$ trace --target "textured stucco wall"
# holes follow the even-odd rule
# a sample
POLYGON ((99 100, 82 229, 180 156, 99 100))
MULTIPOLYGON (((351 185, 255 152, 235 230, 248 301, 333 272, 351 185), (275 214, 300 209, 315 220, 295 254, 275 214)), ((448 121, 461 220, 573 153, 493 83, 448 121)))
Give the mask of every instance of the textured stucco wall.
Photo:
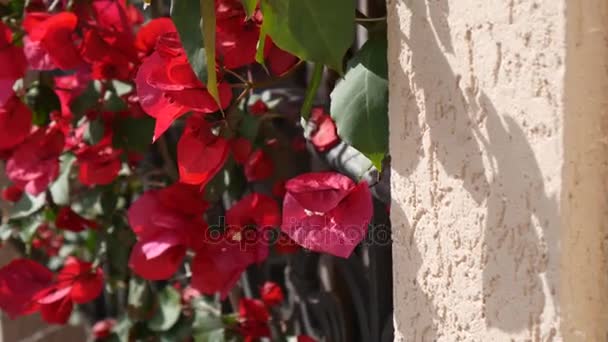
POLYGON ((606 262, 608 214, 606 182, 608 157, 608 0, 388 0, 389 21, 390 125, 394 278, 396 340, 401 341, 607 341, 608 284, 606 262))

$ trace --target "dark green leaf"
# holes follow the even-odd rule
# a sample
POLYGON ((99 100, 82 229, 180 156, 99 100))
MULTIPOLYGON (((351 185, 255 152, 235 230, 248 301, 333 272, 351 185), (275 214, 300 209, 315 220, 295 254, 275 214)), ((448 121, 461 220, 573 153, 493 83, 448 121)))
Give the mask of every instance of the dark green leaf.
POLYGON ((260 118, 247 113, 244 113, 242 118, 238 129, 240 134, 244 137, 253 142, 255 141, 258 134, 259 129, 261 120, 260 118))
POLYGON ((182 316, 178 321, 171 329, 167 331, 162 333, 160 337, 160 342, 164 342, 187 341, 192 335, 192 318, 187 318, 189 317, 182 316))
POLYGON ((148 303, 147 298, 149 291, 148 284, 144 280, 134 277, 132 277, 129 282, 128 304, 130 308, 135 309, 142 309, 146 307, 148 303))
POLYGON ((109 274, 111 274, 113 278, 121 280, 129 274, 128 263, 131 247, 135 241, 135 237, 130 228, 114 226, 110 234, 105 236, 107 247, 107 254, 108 266, 110 270, 109 274))
POLYGON ((277 46, 305 60, 322 63, 341 73, 342 69, 343 57, 352 44, 355 36, 355 0, 262 0, 262 11, 264 16, 263 29, 272 39, 277 46))
POLYGON ((375 39, 367 42, 349 64, 349 69, 344 78, 335 88, 331 95, 331 114, 337 125, 339 136, 370 159, 375 166, 380 170, 382 160, 388 151, 388 90, 386 53, 387 49, 386 41, 382 39, 375 39))
POLYGON ((111 185, 105 188, 101 193, 100 198, 100 204, 102 212, 105 217, 111 217, 115 210, 117 205, 118 200, 118 196, 113 190, 111 185))
POLYGON ((158 305, 156 313, 148 323, 148 328, 153 331, 168 331, 178 320, 181 313, 181 298, 179 292, 171 286, 166 286, 163 290, 158 293, 158 305))
POLYGON ((118 112, 126 110, 128 108, 126 103, 114 92, 108 92, 104 101, 104 110, 112 112, 118 112))
POLYGON ((32 239, 38 228, 44 221, 42 215, 36 214, 28 217, 23 221, 19 231, 19 235, 21 239, 24 243, 29 244, 32 239))
POLYGON ((199 80, 206 83, 207 77, 207 66, 206 55, 204 49, 204 43, 201 28, 200 4, 199 0, 173 0, 171 8, 171 17, 176 27, 190 63, 199 80))
POLYGON ((129 340, 130 331, 133 326, 133 322, 127 317, 123 317, 123 318, 119 320, 112 330, 113 332, 113 336, 117 340, 121 342, 129 342, 130 338, 129 340))
POLYGON ((88 110, 95 107, 99 100, 100 95, 99 90, 94 81, 91 81, 83 93, 77 97, 71 102, 70 107, 71 110, 74 114, 76 121, 80 119, 86 112, 88 110))
POLYGON ((251 17, 253 14, 256 8, 258 1, 259 0, 241 0, 242 3, 246 13, 247 17, 251 17))
POLYGON ((13 13, 18 14, 22 14, 25 7, 26 0, 10 0, 9 5, 10 8, 13 13))
POLYGON ((45 202, 45 194, 43 193, 37 196, 33 196, 25 192, 21 198, 15 205, 10 208, 9 213, 9 218, 14 219, 26 217, 39 210, 44 206, 45 202))
POLYGON ((118 148, 122 148, 131 151, 135 151, 142 152, 146 150, 152 142, 155 122, 153 118, 146 116, 140 118, 128 117, 115 120, 113 130, 113 145, 118 148))
POLYGON ((105 127, 104 121, 100 116, 95 119, 90 121, 84 133, 84 139, 92 145, 94 145, 101 141, 104 135, 105 127))
POLYGON ((51 112, 62 109, 59 99, 53 90, 49 86, 38 83, 27 91, 25 98, 26 104, 31 108, 33 116, 32 124, 39 126, 46 126, 50 121, 50 116, 51 112))

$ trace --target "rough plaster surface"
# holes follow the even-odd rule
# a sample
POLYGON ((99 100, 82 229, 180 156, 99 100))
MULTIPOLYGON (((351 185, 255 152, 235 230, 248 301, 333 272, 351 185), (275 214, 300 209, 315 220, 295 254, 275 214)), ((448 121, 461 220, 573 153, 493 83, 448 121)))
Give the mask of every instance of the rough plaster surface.
POLYGON ((607 215, 608 111, 608 0, 388 0, 389 23, 390 123, 394 281, 396 341, 608 341, 608 320, 607 215))

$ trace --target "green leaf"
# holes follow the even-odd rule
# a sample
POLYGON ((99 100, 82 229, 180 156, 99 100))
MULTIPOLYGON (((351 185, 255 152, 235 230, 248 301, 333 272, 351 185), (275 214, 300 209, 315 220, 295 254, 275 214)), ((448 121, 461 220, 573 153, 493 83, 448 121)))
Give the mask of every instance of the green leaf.
POLYGON ((246 13, 247 17, 251 17, 253 14, 256 8, 258 1, 259 0, 241 0, 242 3, 246 13))
POLYGON ((252 115, 248 113, 244 113, 239 125, 238 130, 241 136, 255 143, 256 138, 257 138, 261 122, 260 118, 256 116, 252 115))
POLYGON ((104 121, 101 117, 97 117, 97 118, 89 122, 86 129, 84 133, 84 139, 92 145, 94 145, 101 141, 104 135, 105 127, 104 121))
POLYGON ((201 28, 200 4, 199 0, 173 0, 171 8, 171 17, 176 27, 190 64, 196 75, 202 82, 206 82, 207 78, 207 61, 204 47, 204 43, 201 28))
POLYGON ((200 333, 194 335, 194 341, 197 342, 222 342, 226 341, 224 328, 219 328, 221 329, 217 329, 200 333))
POLYGON ((6 223, 1 225, 0 226, 0 240, 5 241, 12 237, 13 232, 13 228, 10 224, 6 223))
POLYGON ((158 293, 158 308, 155 314, 149 322, 148 320, 148 328, 153 331, 168 331, 178 320, 181 313, 181 298, 179 292, 171 286, 166 286, 163 290, 158 293))
POLYGON ((216 29, 215 0, 200 0, 201 8, 201 27, 203 34, 203 39, 207 63, 207 75, 206 86, 208 91, 218 104, 220 103, 216 70, 216 29))
POLYGON ((117 93, 113 92, 108 92, 105 97, 104 100, 103 106, 105 111, 114 112, 118 112, 123 111, 128 109, 127 105, 123 100, 117 93))
POLYGON ((133 322, 127 317, 125 316, 117 322, 117 323, 112 329, 114 337, 119 341, 122 342, 128 342, 129 340, 130 335, 130 331, 133 326, 133 322))
POLYGON ((44 206, 46 197, 44 193, 37 196, 33 196, 25 192, 21 198, 14 206, 10 208, 9 213, 9 218, 14 219, 26 217, 41 209, 44 206))
POLYGON ((53 182, 49 189, 53 198, 54 202, 59 205, 66 205, 70 204, 70 187, 69 178, 72 167, 75 161, 75 157, 70 154, 63 154, 60 158, 60 168, 61 172, 57 179, 53 182))
POLYGON ((351 46, 355 36, 355 0, 262 0, 261 7, 264 16, 263 29, 272 39, 277 46, 305 60, 324 64, 341 73, 343 69, 342 65, 344 55, 351 46))
POLYGON ((100 95, 99 90, 101 85, 92 80, 88 85, 84 92, 76 98, 71 102, 70 107, 71 111, 75 114, 73 119, 77 122, 86 112, 88 110, 95 107, 99 100, 100 95))
POLYGON ((36 232, 38 228, 44 221, 42 215, 36 215, 27 217, 23 222, 22 226, 20 227, 19 234, 21 240, 29 246, 29 244, 36 232))
POLYGON ((167 331, 162 333, 160 337, 160 342, 188 341, 192 334, 192 318, 182 316, 178 321, 172 328, 167 331))
POLYGON ((115 225, 111 231, 111 233, 105 236, 107 248, 106 254, 107 256, 108 265, 112 278, 121 280, 128 276, 129 272, 128 264, 131 247, 135 241, 135 237, 131 229, 115 225))
POLYGON ((129 282, 128 302, 128 306, 134 309, 141 309, 147 306, 147 302, 146 298, 148 294, 149 290, 148 285, 144 280, 134 277, 132 277, 129 282))
POLYGON ((50 116, 51 112, 61 109, 61 104, 53 89, 46 85, 38 83, 27 91, 25 98, 25 103, 31 108, 33 116, 33 124, 37 126, 46 126, 50 121, 50 116))
POLYGON ((146 116, 140 118, 128 117, 122 118, 115 120, 113 128, 113 147, 121 148, 132 151, 144 152, 152 142, 155 122, 153 118, 146 116))
POLYGON ((265 67, 264 62, 265 64, 265 58, 264 53, 265 49, 265 45, 267 34, 263 25, 260 30, 260 34, 258 42, 258 44, 255 57, 256 62, 265 67))
POLYGON ((374 165, 380 170, 382 160, 388 151, 388 96, 387 63, 386 55, 387 49, 386 39, 375 39, 369 40, 349 63, 349 69, 344 78, 335 88, 331 95, 331 114, 336 123, 339 136, 370 159, 374 165))

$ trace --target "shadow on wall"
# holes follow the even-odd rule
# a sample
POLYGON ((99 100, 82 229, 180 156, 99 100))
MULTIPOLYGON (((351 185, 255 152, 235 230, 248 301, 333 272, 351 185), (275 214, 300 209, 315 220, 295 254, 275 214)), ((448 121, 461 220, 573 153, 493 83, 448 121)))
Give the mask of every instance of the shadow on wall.
MULTIPOLYGON (((509 332, 517 332, 526 329, 534 334, 547 300, 557 303, 553 298, 546 298, 540 273, 547 272, 548 251, 555 251, 557 235, 557 203, 546 195, 541 171, 523 130, 509 115, 515 113, 498 113, 488 96, 479 88, 474 66, 474 39, 472 31, 468 31, 464 38, 469 47, 469 78, 465 89, 461 90, 461 75, 456 74, 445 57, 454 51, 450 30, 447 19, 449 12, 448 2, 444 0, 388 0, 394 16, 397 8, 406 9, 410 12, 409 32, 390 40, 408 47, 411 73, 393 74, 392 84, 398 83, 401 94, 391 94, 391 98, 407 99, 405 107, 398 108, 400 117, 392 125, 403 123, 404 127, 396 128, 403 134, 390 140, 399 142, 398 148, 391 151, 393 172, 404 179, 411 175, 425 155, 428 164, 429 184, 439 184, 439 167, 451 178, 460 180, 463 186, 480 208, 488 208, 481 218, 483 230, 481 264, 475 266, 483 269, 479 300, 483 303, 483 310, 479 314, 487 327, 509 332), (489 167, 484 167, 483 157, 489 160, 489 167), (420 112, 424 112, 423 123, 419 122, 420 112), (431 142, 422 146, 423 140, 431 142)), ((407 215, 393 202, 392 221, 405 222, 404 226, 394 226, 393 230, 404 237, 395 247, 394 263, 407 268, 399 273, 412 272, 404 292, 395 292, 395 306, 398 318, 400 310, 410 321, 402 322, 401 330, 413 341, 433 341, 441 333, 435 326, 458 308, 446 307, 440 298, 435 299, 437 281, 427 281, 432 275, 423 259, 435 257, 436 253, 426 250, 425 242, 415 243, 415 232, 425 230, 425 236, 434 236, 441 243, 450 243, 451 235, 446 230, 471 229, 471 227, 448 226, 440 224, 412 227, 409 222, 418 220, 407 215), (410 327, 425 327, 412 332, 403 331, 410 327), (416 303, 427 307, 407 306, 408 303, 416 303)), ((444 258, 448 268, 458 273, 460 269, 451 255, 438 256, 444 258)), ((425 208, 437 218, 442 206, 424 204, 425 208)), ((550 297, 555 297, 555 283, 548 282, 550 297)), ((431 193, 431 202, 438 197, 431 193)), ((447 282, 438 280, 445 287, 447 282)), ((395 66, 394 71, 403 69, 395 66)))

